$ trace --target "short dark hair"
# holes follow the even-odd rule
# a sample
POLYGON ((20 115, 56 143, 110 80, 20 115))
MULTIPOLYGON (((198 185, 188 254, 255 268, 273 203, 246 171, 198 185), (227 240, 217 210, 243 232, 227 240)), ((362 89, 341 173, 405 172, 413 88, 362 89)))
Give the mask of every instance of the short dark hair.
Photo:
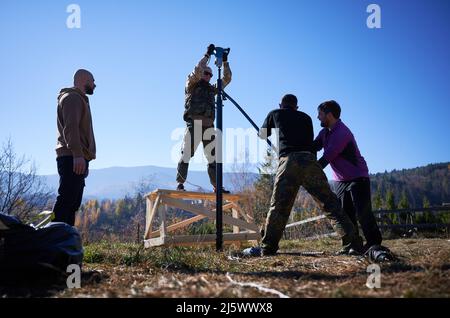
POLYGON ((341 114, 341 108, 339 104, 335 101, 333 100, 329 100, 331 101, 326 101, 322 103, 318 106, 318 110, 321 111, 323 111, 325 113, 329 113, 331 112, 333 116, 337 119, 339 119, 341 114))
POLYGON ((298 101, 296 96, 292 94, 288 94, 284 96, 283 97, 281 103, 282 106, 284 107, 288 107, 293 108, 297 107, 297 105, 298 101))

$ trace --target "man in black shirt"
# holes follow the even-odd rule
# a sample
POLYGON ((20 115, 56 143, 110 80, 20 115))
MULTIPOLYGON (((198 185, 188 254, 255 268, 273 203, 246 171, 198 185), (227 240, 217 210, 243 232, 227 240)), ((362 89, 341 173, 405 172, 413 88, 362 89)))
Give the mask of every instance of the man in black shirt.
POLYGON ((313 150, 313 127, 311 118, 306 114, 297 110, 297 99, 294 95, 288 94, 283 97, 279 109, 270 112, 264 122, 259 134, 261 138, 266 138, 271 135, 273 129, 278 129, 279 145, 279 165, 277 170, 270 208, 267 217, 261 247, 254 247, 243 251, 246 256, 274 255, 277 251, 279 242, 282 236, 300 186, 304 187, 320 205, 331 222, 336 231, 341 238, 344 246, 350 248, 357 249, 355 237, 356 232, 353 224, 346 214, 342 212, 340 204, 336 196, 331 190, 326 177, 321 167, 316 160, 316 156, 313 150))

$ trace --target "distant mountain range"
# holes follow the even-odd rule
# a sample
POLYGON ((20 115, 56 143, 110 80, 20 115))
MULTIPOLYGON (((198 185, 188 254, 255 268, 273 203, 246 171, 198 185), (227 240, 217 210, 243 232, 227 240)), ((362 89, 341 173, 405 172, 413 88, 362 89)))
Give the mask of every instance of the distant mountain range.
MULTIPOLYGON (((116 167, 94 170, 89 170, 89 176, 86 181, 86 186, 84 194, 84 200, 93 199, 116 199, 123 198, 127 193, 131 195, 135 193, 136 187, 142 180, 146 180, 150 182, 154 188, 169 189, 175 189, 177 185, 175 178, 177 173, 175 168, 167 168, 155 166, 144 166, 140 167, 116 167)), ((187 190, 199 190, 200 187, 205 191, 213 191, 205 168, 205 171, 189 171, 188 176, 188 183, 184 183, 187 190)), ((59 178, 58 174, 43 176, 50 188, 55 190, 58 188, 59 178)), ((227 188, 232 188, 232 183, 233 173, 224 173, 224 186, 227 188)), ((256 179, 257 173, 249 174, 256 179)))
MULTIPOLYGON (((411 169, 395 170, 371 175, 372 195, 378 193, 384 198, 388 190, 393 191, 397 202, 403 192, 405 192, 412 207, 421 207, 423 198, 427 198, 431 204, 441 204, 445 202, 450 202, 450 162, 445 163, 433 164, 411 169)), ((146 180, 151 184, 151 188, 175 189, 177 184, 175 180, 176 174, 176 168, 166 168, 155 166, 143 166, 141 167, 116 167, 94 170, 90 170, 90 174, 86 182, 84 200, 95 199, 117 199, 122 198, 126 195, 133 195, 136 191, 136 187, 142 180, 146 180)), ((189 183, 185 184, 186 189, 191 190, 213 191, 206 171, 189 171, 188 178, 189 183)), ((224 186, 229 189, 234 190, 232 179, 236 178, 237 173, 224 173, 224 186)), ((60 177, 56 175, 44 176, 48 185, 56 191, 60 177)), ((252 181, 258 177, 258 173, 248 173, 246 179, 252 181)))

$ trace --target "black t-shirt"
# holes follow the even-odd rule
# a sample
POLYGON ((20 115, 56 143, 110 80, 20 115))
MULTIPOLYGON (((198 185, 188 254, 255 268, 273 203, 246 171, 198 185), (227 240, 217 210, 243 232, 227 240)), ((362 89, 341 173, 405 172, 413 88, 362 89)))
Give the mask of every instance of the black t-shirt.
POLYGON ((272 129, 278 128, 279 132, 279 156, 282 157, 287 155, 292 152, 307 151, 314 153, 313 146, 313 141, 314 137, 312 120, 310 116, 300 111, 285 108, 271 111, 267 116, 262 127, 261 126, 260 136, 263 137, 264 131, 261 129, 267 129, 267 138, 272 134, 272 129))

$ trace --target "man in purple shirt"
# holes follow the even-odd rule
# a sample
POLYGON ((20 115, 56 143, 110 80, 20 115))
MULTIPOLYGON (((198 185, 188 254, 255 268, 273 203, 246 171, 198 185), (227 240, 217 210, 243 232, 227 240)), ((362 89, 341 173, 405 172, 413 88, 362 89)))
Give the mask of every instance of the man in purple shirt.
POLYGON ((381 245, 382 237, 374 216, 372 212, 371 201, 371 194, 368 167, 358 148, 356 141, 351 131, 340 119, 341 110, 340 105, 334 100, 321 103, 318 108, 318 118, 323 128, 317 137, 314 141, 314 147, 317 152, 324 148, 323 156, 319 159, 319 163, 324 169, 329 163, 333 171, 335 183, 335 193, 340 200, 343 209, 348 215, 358 230, 357 220, 359 222, 366 240, 365 250, 375 245, 381 245))

